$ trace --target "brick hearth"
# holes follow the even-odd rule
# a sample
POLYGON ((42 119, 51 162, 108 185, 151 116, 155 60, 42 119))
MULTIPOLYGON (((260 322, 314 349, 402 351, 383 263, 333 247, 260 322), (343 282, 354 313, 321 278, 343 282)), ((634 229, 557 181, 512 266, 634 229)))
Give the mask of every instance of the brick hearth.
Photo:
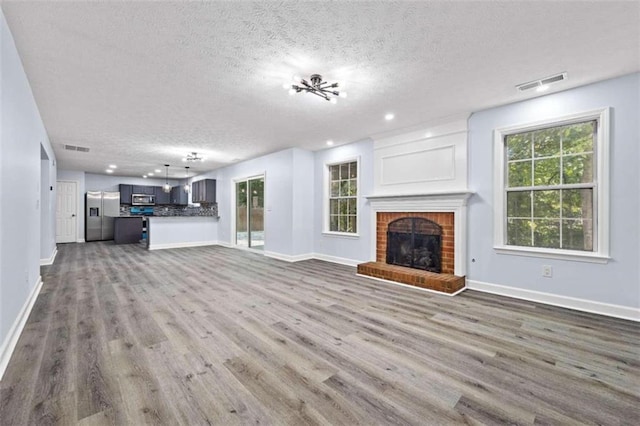
POLYGON ((376 262, 370 262, 358 265, 357 270, 358 274, 364 275, 451 294, 456 292, 465 287, 465 277, 453 275, 455 262, 454 253, 454 213, 450 212, 377 212, 376 217, 376 262), (390 222, 404 217, 417 217, 427 219, 437 223, 442 229, 442 273, 436 273, 395 265, 386 264, 387 229, 390 222))

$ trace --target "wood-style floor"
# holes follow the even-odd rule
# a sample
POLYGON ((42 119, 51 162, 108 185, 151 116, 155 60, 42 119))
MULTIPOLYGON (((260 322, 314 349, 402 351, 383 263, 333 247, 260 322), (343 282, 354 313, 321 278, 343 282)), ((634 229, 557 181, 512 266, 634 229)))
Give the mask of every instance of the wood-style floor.
POLYGON ((43 287, 1 383, 1 425, 96 424, 138 425, 331 424, 339 425, 410 424, 640 424, 640 391, 639 324, 470 291, 451 298, 355 276, 355 269, 315 260, 290 264, 243 251, 219 247, 147 251, 136 245, 116 246, 110 243, 61 244, 55 265, 43 268, 43 287))

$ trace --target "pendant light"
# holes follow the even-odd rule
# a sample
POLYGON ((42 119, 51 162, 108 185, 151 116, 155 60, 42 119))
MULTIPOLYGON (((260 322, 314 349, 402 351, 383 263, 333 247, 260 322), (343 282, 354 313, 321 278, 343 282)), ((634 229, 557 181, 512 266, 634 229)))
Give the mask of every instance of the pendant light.
POLYGON ((172 188, 168 181, 168 172, 169 164, 165 164, 166 170, 166 183, 164 184, 162 188, 165 193, 170 193, 172 188))
POLYGON ((185 166, 185 182, 184 187, 183 187, 185 192, 188 193, 190 192, 190 186, 188 180, 188 171, 190 167, 189 166, 185 166))

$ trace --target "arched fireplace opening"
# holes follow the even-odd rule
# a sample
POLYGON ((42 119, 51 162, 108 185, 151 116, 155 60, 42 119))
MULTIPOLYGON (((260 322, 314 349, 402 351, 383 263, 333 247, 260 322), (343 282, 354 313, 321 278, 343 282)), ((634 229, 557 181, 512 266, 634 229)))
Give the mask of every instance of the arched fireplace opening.
POLYGON ((387 240, 386 263, 439 273, 442 271, 442 227, 433 221, 424 218, 414 217, 405 217, 390 222, 387 229, 387 240))

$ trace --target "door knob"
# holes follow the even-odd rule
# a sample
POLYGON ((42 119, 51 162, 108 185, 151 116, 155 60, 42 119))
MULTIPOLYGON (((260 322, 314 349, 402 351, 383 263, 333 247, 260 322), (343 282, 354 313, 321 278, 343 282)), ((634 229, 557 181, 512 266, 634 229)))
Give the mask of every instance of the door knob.
POLYGON ((71 217, 75 217, 77 215, 73 214, 72 213, 71 217))

